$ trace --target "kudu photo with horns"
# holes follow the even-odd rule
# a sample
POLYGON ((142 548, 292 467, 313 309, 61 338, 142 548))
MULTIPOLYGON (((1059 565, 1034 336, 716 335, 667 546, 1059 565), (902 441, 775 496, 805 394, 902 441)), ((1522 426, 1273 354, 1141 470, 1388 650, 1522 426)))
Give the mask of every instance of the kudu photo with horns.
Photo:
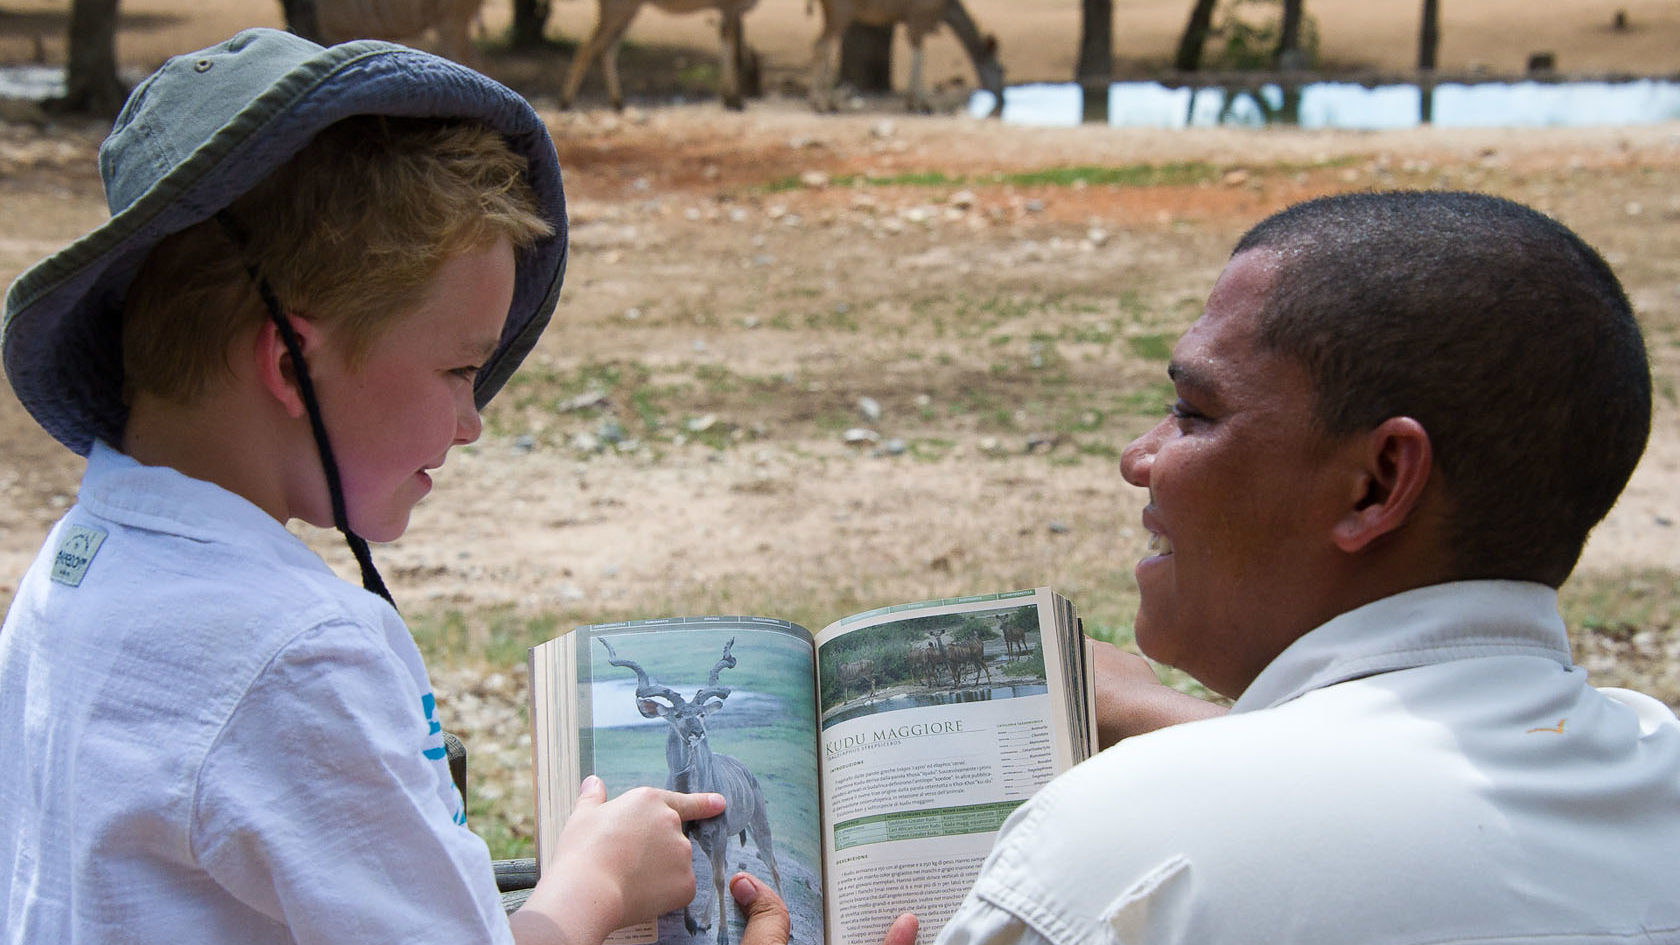
POLYGON ((775 631, 733 629, 728 631, 688 630, 678 634, 627 632, 596 636, 590 654, 592 767, 613 794, 644 784, 685 792, 716 792, 727 798, 724 815, 688 824, 696 876, 696 897, 687 909, 659 920, 658 941, 724 945, 738 939, 743 921, 725 887, 730 876, 744 869, 775 885, 797 917, 803 912, 816 941, 821 941, 821 908, 813 891, 819 875, 818 812, 806 801, 817 789, 809 780, 813 750, 801 727, 786 722, 810 714, 810 691, 795 685, 791 692, 778 689, 777 677, 797 679, 809 673, 810 649, 803 641, 775 631), (800 674, 781 671, 787 662, 802 664, 800 674))

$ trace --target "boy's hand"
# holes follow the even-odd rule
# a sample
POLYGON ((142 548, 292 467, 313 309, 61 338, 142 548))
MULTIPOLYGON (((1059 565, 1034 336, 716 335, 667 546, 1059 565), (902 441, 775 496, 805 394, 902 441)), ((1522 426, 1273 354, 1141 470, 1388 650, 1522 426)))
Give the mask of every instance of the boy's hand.
MULTIPOLYGON (((554 854, 526 905, 516 916, 533 909, 572 945, 596 945, 614 929, 653 918, 689 903, 696 894, 690 843, 681 829, 684 820, 704 819, 722 813, 726 804, 720 794, 684 794, 641 786, 607 802, 605 785, 595 776, 585 779, 578 801, 564 826, 554 854)), ((524 942, 519 923, 515 923, 516 939, 524 942)))

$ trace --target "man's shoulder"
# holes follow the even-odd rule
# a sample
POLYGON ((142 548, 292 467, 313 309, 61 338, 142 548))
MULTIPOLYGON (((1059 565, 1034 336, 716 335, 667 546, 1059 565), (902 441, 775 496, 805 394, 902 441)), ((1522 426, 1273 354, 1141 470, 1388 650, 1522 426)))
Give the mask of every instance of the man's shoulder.
POLYGON ((1514 734, 1500 742, 1504 757, 1465 745, 1452 724, 1394 703, 1393 691, 1366 685, 1269 709, 1195 722, 1124 741, 1052 781, 1009 820, 975 893, 1057 941, 1086 941, 1137 921, 1150 931, 1139 940, 1232 941, 1339 941, 1350 923, 1387 930, 1389 942, 1455 941, 1454 935, 1509 942, 1546 928, 1628 931, 1643 913, 1676 923, 1666 869, 1680 836, 1672 775, 1646 769, 1650 784, 1630 790, 1633 759, 1620 767, 1565 765, 1544 760, 1573 738, 1586 736, 1583 719, 1514 734), (1544 906, 1521 893, 1545 889, 1544 906))

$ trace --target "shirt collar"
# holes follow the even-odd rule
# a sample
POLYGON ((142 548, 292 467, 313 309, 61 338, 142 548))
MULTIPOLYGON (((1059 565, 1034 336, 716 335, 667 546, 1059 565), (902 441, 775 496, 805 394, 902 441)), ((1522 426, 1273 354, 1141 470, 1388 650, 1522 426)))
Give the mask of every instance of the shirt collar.
POLYGON ((1316 689, 1363 676, 1473 657, 1524 654, 1553 659, 1567 668, 1571 663, 1566 629, 1557 609, 1557 591, 1542 584, 1512 581, 1467 581, 1427 586, 1384 598, 1338 616, 1299 638, 1282 652, 1250 684, 1233 706, 1233 713, 1277 706, 1316 689))
POLYGON ((254 503, 216 484, 193 478, 167 466, 147 466, 99 440, 90 447, 87 467, 78 496, 78 503, 92 513, 123 525, 174 534, 204 542, 229 542, 246 546, 261 545, 288 562, 331 571, 307 545, 254 503))

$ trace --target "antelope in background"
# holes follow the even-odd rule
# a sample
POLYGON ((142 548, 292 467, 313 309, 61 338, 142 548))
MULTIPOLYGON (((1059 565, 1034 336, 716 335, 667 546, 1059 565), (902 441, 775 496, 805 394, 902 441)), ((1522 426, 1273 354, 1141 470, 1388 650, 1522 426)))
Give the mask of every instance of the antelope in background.
MULTIPOLYGON (((666 748, 669 790, 684 792, 714 792, 724 795, 728 804, 723 815, 685 824, 684 829, 710 862, 718 912, 717 945, 728 945, 726 878, 726 856, 729 839, 739 833, 743 847, 749 833, 779 893, 781 889, 765 801, 759 783, 752 773, 739 759, 711 751, 704 717, 721 708, 731 689, 718 683, 720 672, 737 664, 731 653, 734 637, 725 645, 722 656, 711 670, 706 684, 688 701, 674 690, 651 681, 646 671, 635 661, 619 658, 606 638, 598 638, 609 654, 609 663, 637 673, 636 707, 645 718, 663 718, 670 726, 666 748)), ((692 915, 692 903, 684 909, 685 926, 691 935, 708 927, 692 915)))
POLYGON ((599 9, 596 29, 579 49, 566 77, 559 103, 562 109, 569 108, 593 60, 600 58, 610 103, 614 109, 623 109, 623 96, 617 66, 617 54, 624 35, 642 6, 647 3, 667 13, 680 14, 717 10, 722 14, 721 36, 723 44, 720 79, 720 94, 726 107, 735 110, 742 109, 741 68, 745 54, 743 16, 756 4, 756 0, 598 0, 599 9))
POLYGON ((360 38, 373 38, 397 41, 410 39, 433 29, 436 33, 439 53, 447 58, 469 65, 477 65, 478 56, 470 40, 471 26, 478 19, 483 0, 315 0, 316 20, 325 42, 333 43, 360 38))
POLYGON ((834 89, 843 34, 853 21, 875 26, 903 23, 912 52, 910 79, 906 94, 909 111, 930 112, 923 74, 923 39, 942 23, 948 24, 975 66, 979 86, 994 93, 995 101, 992 117, 1001 113, 1003 104, 1003 70, 996 58, 996 37, 982 35, 959 0, 820 0, 823 10, 823 28, 815 44, 810 99, 816 111, 835 111, 834 89))

